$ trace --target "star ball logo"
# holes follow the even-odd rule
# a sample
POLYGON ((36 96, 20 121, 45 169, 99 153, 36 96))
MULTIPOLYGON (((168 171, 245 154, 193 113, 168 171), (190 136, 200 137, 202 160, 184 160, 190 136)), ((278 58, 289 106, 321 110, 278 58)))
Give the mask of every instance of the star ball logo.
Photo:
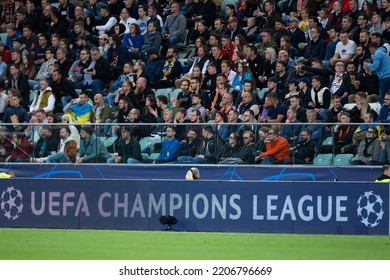
POLYGON ((16 220, 21 215, 23 208, 23 196, 20 190, 13 187, 8 187, 2 192, 0 200, 0 211, 4 216, 10 220, 16 220))
POLYGON ((372 228, 378 225, 381 221, 383 217, 384 212, 383 207, 383 200, 379 195, 375 194, 371 191, 366 192, 359 197, 357 204, 357 214, 360 219, 360 222, 366 226, 372 228))

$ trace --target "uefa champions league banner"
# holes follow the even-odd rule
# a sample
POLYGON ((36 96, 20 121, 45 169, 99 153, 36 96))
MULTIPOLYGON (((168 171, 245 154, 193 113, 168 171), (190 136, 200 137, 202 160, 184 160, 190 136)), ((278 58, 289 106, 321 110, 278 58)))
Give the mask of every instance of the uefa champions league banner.
MULTIPOLYGON (((309 181, 313 182, 320 181, 374 181, 381 173, 381 166, 350 166, 346 167, 338 166, 333 167, 305 165, 307 166, 288 166, 236 165, 232 166, 226 165, 199 165, 197 167, 201 170, 202 179, 209 180, 240 180, 273 181, 309 181)), ((0 170, 7 170, 12 169, 18 178, 69 178, 86 179, 84 178, 113 179, 121 178, 128 179, 142 179, 146 178, 157 179, 184 179, 187 170, 193 166, 183 165, 145 165, 141 164, 137 165, 107 164, 83 164, 79 165, 71 164, 6 164, 0 167, 0 170)))
POLYGON ((292 233, 357 234, 374 234, 389 235, 389 183, 369 183, 313 182, 301 183, 271 182, 240 182, 165 180, 82 180, 68 179, 60 180, 52 179, 16 179, 0 181, 0 227, 88 228, 101 229, 161 230, 167 227, 160 224, 159 219, 162 215, 174 216, 178 223, 172 227, 176 230, 183 231, 259 232, 292 233))

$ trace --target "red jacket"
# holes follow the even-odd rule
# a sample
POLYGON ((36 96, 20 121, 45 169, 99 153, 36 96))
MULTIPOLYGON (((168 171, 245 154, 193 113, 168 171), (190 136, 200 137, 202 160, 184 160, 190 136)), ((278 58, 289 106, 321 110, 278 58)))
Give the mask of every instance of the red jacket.
POLYGON ((266 143, 266 152, 260 154, 261 159, 262 158, 266 156, 270 156, 272 157, 276 160, 290 160, 290 148, 287 140, 281 136, 277 136, 275 140, 266 143))

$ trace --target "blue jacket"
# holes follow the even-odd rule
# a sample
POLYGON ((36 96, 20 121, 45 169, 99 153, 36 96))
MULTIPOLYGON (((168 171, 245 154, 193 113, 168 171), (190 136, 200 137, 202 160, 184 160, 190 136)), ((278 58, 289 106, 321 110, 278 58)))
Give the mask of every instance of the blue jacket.
POLYGON ((175 138, 174 138, 171 140, 170 140, 166 138, 162 143, 162 147, 161 152, 157 159, 155 160, 160 160, 164 162, 170 162, 176 160, 176 156, 180 148, 180 142, 175 138))
POLYGON ((383 105, 380 110, 380 112, 377 121, 383 123, 390 123, 390 108, 388 106, 384 105, 383 105))
POLYGON ((368 68, 376 74, 380 78, 378 79, 390 78, 390 66, 389 68, 390 62, 390 57, 387 53, 386 49, 382 47, 379 47, 374 54, 373 59, 373 63, 367 65, 368 68))

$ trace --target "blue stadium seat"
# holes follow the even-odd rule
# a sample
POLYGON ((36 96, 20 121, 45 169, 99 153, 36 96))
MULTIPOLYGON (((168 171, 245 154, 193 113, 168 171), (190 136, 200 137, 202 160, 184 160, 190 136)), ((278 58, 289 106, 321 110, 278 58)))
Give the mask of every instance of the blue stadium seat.
POLYGON ((319 154, 314 158, 313 163, 313 165, 332 165, 333 158, 333 154, 319 154))
POLYGON ((329 136, 331 137, 326 138, 322 143, 322 145, 332 145, 333 143, 333 137, 329 136))
POLYGON ((175 89, 171 92, 169 94, 170 99, 173 98, 177 99, 178 95, 181 91, 180 87, 179 89, 175 89))
POLYGON ((187 47, 187 39, 189 32, 189 31, 187 28, 185 31, 185 39, 183 43, 179 43, 175 45, 179 50, 185 50, 187 47))
POLYGON ((1 42, 5 43, 3 44, 6 45, 6 39, 8 35, 7 33, 0 33, 1 42))
POLYGON ((163 89, 158 89, 155 91, 155 95, 156 97, 160 95, 163 95, 167 97, 169 101, 170 95, 170 93, 175 89, 173 88, 161 88, 163 89))
POLYGON ((353 154, 337 154, 334 159, 334 165, 340 166, 351 165, 351 161, 354 156, 353 154))

